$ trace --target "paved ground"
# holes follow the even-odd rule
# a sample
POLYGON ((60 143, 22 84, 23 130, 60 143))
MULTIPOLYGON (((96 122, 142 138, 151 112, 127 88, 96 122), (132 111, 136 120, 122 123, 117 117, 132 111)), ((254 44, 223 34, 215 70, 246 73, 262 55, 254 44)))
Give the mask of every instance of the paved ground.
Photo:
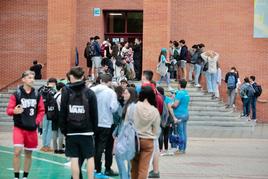
MULTIPOLYGON (((254 128, 225 128, 215 127, 211 128, 205 127, 188 127, 189 139, 187 152, 185 155, 171 156, 164 156, 160 158, 160 164, 161 178, 166 179, 268 179, 268 172, 267 168, 268 164, 268 125, 258 125, 254 128)), ((56 156, 35 152, 35 157, 33 161, 33 165, 32 172, 29 179, 37 179, 46 178, 50 179, 63 178, 69 178, 70 172, 63 164, 67 160, 62 156, 56 156)), ((12 148, 0 147, 0 161, 3 165, 0 165, 0 179, 12 178, 11 158, 12 160, 12 148)), ((12 141, 11 128, 7 126, 0 126, 0 146, 12 146, 12 141)))

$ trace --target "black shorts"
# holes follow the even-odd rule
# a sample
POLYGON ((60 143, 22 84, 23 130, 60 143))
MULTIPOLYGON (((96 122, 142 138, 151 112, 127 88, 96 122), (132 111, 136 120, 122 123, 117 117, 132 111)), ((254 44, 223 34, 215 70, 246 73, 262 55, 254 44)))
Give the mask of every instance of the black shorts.
POLYGON ((76 158, 81 158, 88 159, 94 156, 95 152, 95 145, 94 138, 93 136, 89 136, 77 135, 75 136, 67 136, 66 139, 66 148, 65 153, 67 157, 76 158))
POLYGON ((88 68, 92 68, 92 60, 91 59, 87 59, 87 66, 88 68))

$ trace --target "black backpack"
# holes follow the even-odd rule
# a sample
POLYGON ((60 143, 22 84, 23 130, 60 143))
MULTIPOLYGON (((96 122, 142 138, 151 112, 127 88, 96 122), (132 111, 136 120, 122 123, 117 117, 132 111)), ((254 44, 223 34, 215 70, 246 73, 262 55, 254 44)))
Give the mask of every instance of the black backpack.
POLYGON ((55 114, 54 115, 54 110, 56 110, 55 106, 54 108, 56 101, 55 103, 54 95, 56 94, 56 90, 50 87, 44 86, 42 86, 38 91, 43 98, 43 100, 45 107, 45 113, 47 114, 47 118, 48 120, 52 120, 52 118, 55 114))
POLYGON ((89 89, 85 87, 80 91, 78 92, 73 90, 69 88, 67 88, 69 98, 68 101, 67 105, 68 107, 68 111, 67 122, 69 126, 73 126, 71 127, 75 130, 82 130, 87 129, 88 125, 88 121, 90 116, 89 113, 89 104, 87 94, 89 89))
POLYGON ((49 120, 58 121, 59 110, 58 107, 57 102, 57 98, 62 94, 58 94, 54 99, 54 95, 52 99, 49 99, 49 102, 47 108, 47 113, 46 113, 48 121, 49 120))
POLYGON ((257 97, 261 96, 262 92, 262 88, 261 85, 255 84, 252 85, 255 91, 254 95, 257 97))

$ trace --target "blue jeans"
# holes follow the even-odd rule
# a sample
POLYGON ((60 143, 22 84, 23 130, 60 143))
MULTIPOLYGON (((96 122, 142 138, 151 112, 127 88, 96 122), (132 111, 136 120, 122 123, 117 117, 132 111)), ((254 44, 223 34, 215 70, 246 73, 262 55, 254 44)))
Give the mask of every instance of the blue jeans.
POLYGON ((195 79, 195 85, 198 85, 199 83, 199 79, 201 72, 201 65, 197 64, 195 64, 195 66, 194 70, 195 74, 194 79, 195 77, 194 81, 195 79))
POLYGON ((165 76, 161 76, 159 81, 158 82, 159 86, 161 84, 162 80, 164 80, 165 79, 168 86, 170 85, 170 74, 168 71, 165 76))
POLYGON ((181 120, 180 124, 179 122, 178 125, 178 132, 180 140, 179 145, 179 150, 185 152, 187 144, 187 122, 189 118, 189 117, 188 113, 187 115, 177 117, 176 115, 176 118, 181 120))
POLYGON ((242 98, 243 106, 243 114, 244 116, 248 116, 250 113, 250 98, 242 98))
POLYGON ((252 116, 252 119, 256 119, 256 105, 257 99, 254 95, 254 98, 253 96, 250 103, 251 103, 252 116))
POLYGON ((121 179, 129 179, 131 178, 130 175, 131 168, 130 161, 127 161, 127 166, 126 168, 125 161, 125 160, 120 159, 120 156, 119 158, 116 154, 115 157, 117 164, 119 172, 119 175, 121 179))
POLYGON ((42 138, 42 142, 44 147, 50 147, 51 140, 52 136, 52 122, 51 120, 47 120, 47 116, 45 115, 43 120, 42 131, 43 129, 42 138))
POLYGON ((216 91, 216 87, 217 83, 216 79, 217 81, 217 74, 215 73, 210 73, 206 72, 207 87, 209 93, 210 92, 215 93, 216 91))

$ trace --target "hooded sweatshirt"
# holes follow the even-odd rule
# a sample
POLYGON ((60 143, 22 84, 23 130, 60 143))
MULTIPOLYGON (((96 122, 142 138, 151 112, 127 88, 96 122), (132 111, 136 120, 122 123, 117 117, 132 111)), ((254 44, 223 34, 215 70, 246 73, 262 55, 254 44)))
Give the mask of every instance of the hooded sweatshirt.
POLYGON ((99 119, 98 123, 98 127, 108 128, 112 128, 111 127, 113 123, 113 113, 116 112, 119 105, 117 100, 117 96, 115 92, 105 84, 100 84, 91 88, 95 93, 97 98, 98 104, 98 115, 99 119))
MULTIPOLYGON (((160 129, 160 115, 158 111, 154 106, 146 104, 147 103, 141 102, 139 101, 136 105, 133 118, 134 120, 134 124, 140 138, 149 139, 156 139, 158 136, 160 129)), ((128 116, 130 111, 128 109, 127 112, 126 116, 128 116)))

